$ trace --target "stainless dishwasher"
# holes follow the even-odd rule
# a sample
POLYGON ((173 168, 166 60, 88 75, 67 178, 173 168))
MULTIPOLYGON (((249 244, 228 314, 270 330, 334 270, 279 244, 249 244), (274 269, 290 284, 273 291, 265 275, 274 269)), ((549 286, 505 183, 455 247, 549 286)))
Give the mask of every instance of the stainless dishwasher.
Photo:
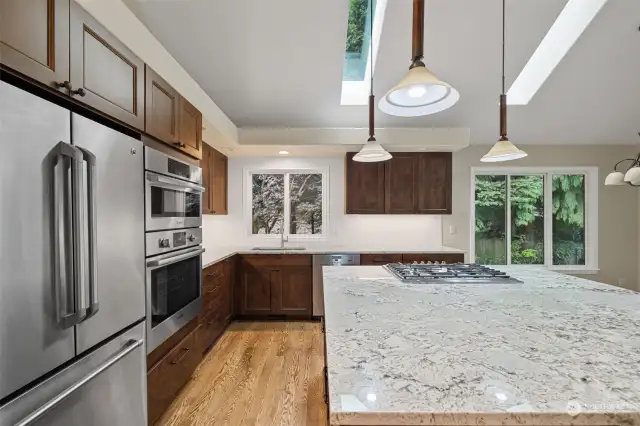
POLYGON ((323 254, 321 255, 313 255, 313 304, 312 315, 315 317, 324 316, 324 304, 323 281, 322 266, 356 266, 360 265, 360 254, 323 254))

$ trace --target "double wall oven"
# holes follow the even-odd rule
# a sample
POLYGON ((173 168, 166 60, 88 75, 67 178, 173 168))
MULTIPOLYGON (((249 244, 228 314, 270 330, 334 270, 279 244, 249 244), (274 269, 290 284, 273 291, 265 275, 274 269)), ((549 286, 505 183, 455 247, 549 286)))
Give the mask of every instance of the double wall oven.
POLYGON ((202 173, 199 167, 185 163, 158 151, 145 147, 145 202, 147 317, 147 351, 150 352, 192 319, 198 315, 202 307, 201 290, 202 262, 201 256, 204 251, 202 243, 202 173))

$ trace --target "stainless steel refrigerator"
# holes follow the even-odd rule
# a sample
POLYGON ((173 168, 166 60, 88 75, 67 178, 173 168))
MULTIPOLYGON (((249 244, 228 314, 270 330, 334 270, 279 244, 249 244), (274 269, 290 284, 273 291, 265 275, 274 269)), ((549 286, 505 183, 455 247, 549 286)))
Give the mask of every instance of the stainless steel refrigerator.
POLYGON ((0 425, 67 426, 146 425, 146 389, 144 227, 143 148, 141 142, 6 83, 0 82, 0 425))

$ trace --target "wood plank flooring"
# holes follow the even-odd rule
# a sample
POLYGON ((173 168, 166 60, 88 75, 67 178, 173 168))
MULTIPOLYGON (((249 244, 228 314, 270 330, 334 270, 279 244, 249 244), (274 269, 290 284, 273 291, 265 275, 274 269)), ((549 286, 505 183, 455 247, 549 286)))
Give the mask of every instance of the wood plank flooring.
POLYGON ((306 322, 252 322, 248 323, 233 323, 206 356, 194 374, 193 379, 187 384, 156 426, 327 426, 327 410, 324 400, 324 341, 320 323, 306 322))

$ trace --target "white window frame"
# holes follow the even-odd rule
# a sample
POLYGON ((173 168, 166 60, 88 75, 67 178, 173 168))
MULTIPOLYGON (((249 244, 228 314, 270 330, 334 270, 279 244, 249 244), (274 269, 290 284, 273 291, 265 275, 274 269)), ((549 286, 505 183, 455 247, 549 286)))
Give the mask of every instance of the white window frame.
POLYGON ((247 235, 253 238, 276 239, 280 239, 282 234, 253 234, 252 229, 252 176, 255 174, 284 174, 284 236, 288 237, 290 241, 299 240, 326 240, 328 236, 329 224, 329 168, 245 168, 243 173, 244 179, 244 192, 243 203, 244 219, 247 235), (322 229, 320 234, 290 234, 289 229, 290 217, 289 186, 289 174, 322 174, 322 229))
MULTIPOLYGON (((598 274, 598 188, 599 184, 597 167, 471 167, 470 200, 470 260, 475 263, 475 183, 477 175, 507 175, 507 188, 512 175, 544 175, 544 266, 550 270, 580 274, 598 274), (552 205, 548 200, 552 200, 552 183, 551 176, 557 174, 585 174, 585 265, 553 265, 553 249, 552 230, 553 226, 552 205)), ((506 227, 506 241, 511 242, 511 225, 510 192, 507 190, 506 227)), ((511 244, 507 244, 507 264, 511 264, 511 244)))

